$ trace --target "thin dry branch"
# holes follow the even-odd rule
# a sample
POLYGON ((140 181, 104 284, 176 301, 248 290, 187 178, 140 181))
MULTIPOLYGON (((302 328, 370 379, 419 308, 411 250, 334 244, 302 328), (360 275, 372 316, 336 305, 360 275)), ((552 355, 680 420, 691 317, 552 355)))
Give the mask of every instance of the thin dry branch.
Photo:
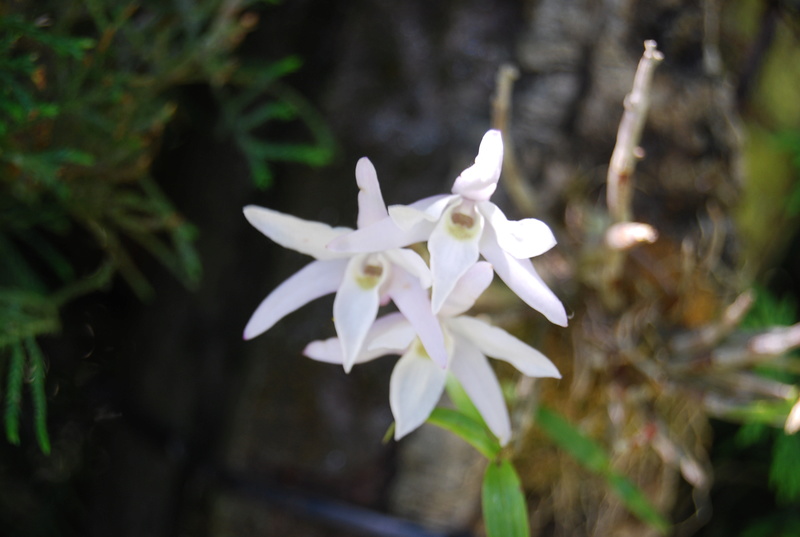
POLYGON ((607 179, 607 203, 613 222, 625 222, 631 220, 631 178, 637 161, 641 156, 640 140, 650 101, 650 93, 654 71, 657 66, 663 59, 663 54, 657 50, 656 41, 649 40, 644 43, 645 51, 638 65, 631 93, 627 95, 624 101, 625 110, 618 131, 616 143, 610 162, 607 179))
POLYGON ((510 196, 511 201, 522 214, 531 215, 536 214, 536 204, 533 190, 523 177, 516 156, 510 133, 510 115, 512 103, 512 93, 514 82, 520 76, 517 68, 509 64, 503 64, 499 69, 496 76, 496 91, 492 103, 492 120, 493 128, 500 130, 502 134, 504 147, 503 182, 510 196))

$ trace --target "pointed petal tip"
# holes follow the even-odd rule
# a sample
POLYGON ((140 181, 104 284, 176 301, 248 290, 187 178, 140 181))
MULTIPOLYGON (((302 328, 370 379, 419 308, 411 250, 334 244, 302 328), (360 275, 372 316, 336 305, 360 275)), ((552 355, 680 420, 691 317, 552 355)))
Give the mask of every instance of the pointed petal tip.
POLYGON ((550 378, 558 380, 562 380, 562 375, 556 366, 551 361, 552 370, 542 373, 539 378, 550 378))
POLYGON ((569 316, 567 314, 562 304, 561 310, 559 311, 551 312, 547 317, 552 323, 562 327, 567 327, 568 325, 569 316))
POLYGON ((356 177, 363 176, 364 173, 368 173, 376 175, 376 171, 374 166, 369 158, 364 156, 357 161, 356 168, 356 177))
POLYGON ((409 428, 408 426, 404 426, 401 430, 396 421, 395 423, 394 438, 395 442, 400 440, 414 430, 414 428, 409 428))
POLYGON ((245 328, 243 332, 242 337, 244 341, 248 341, 253 339, 264 332, 262 331, 258 331, 254 329, 248 324, 245 328))

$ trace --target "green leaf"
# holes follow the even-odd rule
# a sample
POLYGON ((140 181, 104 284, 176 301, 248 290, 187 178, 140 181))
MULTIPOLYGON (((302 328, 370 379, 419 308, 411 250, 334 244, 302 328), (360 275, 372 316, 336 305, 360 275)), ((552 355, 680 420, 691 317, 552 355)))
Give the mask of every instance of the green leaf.
POLYGON ((606 474, 611 471, 610 461, 604 449, 576 428, 557 413, 539 405, 536 418, 537 423, 552 440, 576 459, 582 465, 595 473, 606 474))
POLYGON ((459 411, 463 414, 479 423, 484 424, 484 420, 467 393, 454 375, 448 373, 446 380, 446 388, 448 396, 459 411))
POLYGON ((36 342, 33 338, 27 338, 25 342, 30 362, 30 377, 34 415, 34 422, 37 440, 41 450, 44 454, 49 455, 51 450, 50 442, 47 427, 47 408, 45 388, 45 365, 44 358, 40 349, 36 342))
POLYGON ((482 491, 482 505, 487 537, 527 537, 531 534, 528 522, 526 503, 521 487, 519 478, 512 464, 506 460, 489 463, 484 476, 482 491))
POLYGON ((616 472, 610 472, 606 477, 610 487, 621 499, 628 510, 655 529, 663 534, 666 534, 670 526, 668 521, 661 515, 638 487, 624 476, 616 472))
POLYGON ((7 378, 5 420, 6 436, 9 442, 16 445, 20 444, 19 429, 19 424, 21 405, 21 400, 25 363, 25 355, 21 344, 17 342, 11 345, 11 361, 8 368, 7 378))
POLYGON ((455 410, 443 408, 435 408, 431 414, 427 421, 432 424, 448 430, 462 438, 487 458, 494 459, 500 451, 501 447, 498 441, 488 430, 485 426, 462 413, 455 410))
POLYGON ((782 502, 789 503, 800 500, 800 444, 800 434, 788 435, 781 433, 775 440, 773 447, 773 460, 770 468, 769 481, 774 488, 778 499, 782 502))
POLYGON ((623 475, 613 470, 610 459, 604 449, 592 439, 584 434, 557 413, 540 405, 537 411, 537 423, 553 442, 566 451, 582 465, 591 471, 604 477, 612 491, 616 493, 629 511, 661 533, 666 533, 669 527, 669 523, 656 509, 641 490, 623 475))

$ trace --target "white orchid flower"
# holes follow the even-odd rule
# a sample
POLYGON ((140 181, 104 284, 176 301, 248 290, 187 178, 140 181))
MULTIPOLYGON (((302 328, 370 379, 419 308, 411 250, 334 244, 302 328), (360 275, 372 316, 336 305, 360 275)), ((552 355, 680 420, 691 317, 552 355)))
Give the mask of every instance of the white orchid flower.
MULTIPOLYGON (((447 355, 441 330, 432 312, 426 289, 431 286, 431 274, 423 259, 416 253, 408 249, 393 248, 367 253, 351 253, 333 252, 325 247, 332 240, 354 230, 342 227, 334 228, 323 223, 308 221, 262 207, 248 206, 244 208, 244 216, 255 228, 280 245, 311 256, 316 259, 281 284, 261 302, 245 327, 244 338, 250 339, 265 332, 286 315, 319 297, 336 292, 333 308, 335 330, 338 335, 344 369, 349 372, 377 315, 379 306, 391 300, 416 329, 427 352, 443 369, 446 365, 447 355)), ((359 189, 358 203, 359 207, 358 227, 362 228, 387 217, 387 210, 382 197, 375 169, 367 158, 361 158, 356 165, 356 178, 359 189)))
MULTIPOLYGON (((505 331, 477 318, 460 315, 470 308, 491 282, 494 271, 489 263, 479 262, 471 266, 459 280, 437 315, 448 345, 448 370, 443 370, 433 362, 421 344, 414 326, 399 313, 390 314, 376 320, 365 338, 365 343, 355 361, 361 363, 386 355, 397 354, 402 355, 394 368, 390 381, 390 405, 395 421, 395 439, 400 439, 424 423, 441 397, 449 371, 459 381, 490 429, 504 446, 511 437, 510 420, 497 377, 488 361, 487 356, 506 361, 527 376, 560 378, 560 374, 554 364, 540 352, 505 331)), ((340 343, 335 337, 324 341, 314 341, 305 348, 304 354, 314 360, 339 364, 343 359, 340 343)))
POLYGON ((529 218, 518 221, 509 221, 501 209, 488 200, 496 188, 502 167, 503 145, 500 130, 490 130, 484 135, 474 164, 462 172, 453 185, 452 194, 429 197, 408 206, 396 205, 389 208, 389 216, 381 219, 352 233, 340 235, 327 246, 331 251, 346 252, 368 252, 404 246, 427 240, 433 279, 432 304, 434 313, 438 313, 459 279, 482 256, 493 265, 498 276, 524 301, 557 325, 567 326, 567 315, 561 302, 539 276, 529 258, 540 255, 556 245, 556 239, 548 226, 540 220, 529 218))

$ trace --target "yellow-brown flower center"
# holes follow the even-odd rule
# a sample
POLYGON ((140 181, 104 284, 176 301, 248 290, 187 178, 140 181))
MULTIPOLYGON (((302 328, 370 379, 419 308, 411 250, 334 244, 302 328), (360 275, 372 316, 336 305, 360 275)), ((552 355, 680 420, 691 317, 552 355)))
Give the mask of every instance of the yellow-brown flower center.
POLYGON ((457 225, 466 228, 471 228, 474 224, 474 218, 468 215, 461 213, 454 212, 451 217, 452 222, 457 225))
POLYGON ((359 273, 356 277, 356 280, 360 287, 366 290, 372 289, 379 285, 384 274, 384 266, 380 263, 381 259, 371 255, 366 259, 364 264, 361 267, 359 273))
POLYGON ((473 206, 462 204, 452 209, 447 217, 447 230, 450 235, 458 240, 472 240, 482 231, 482 218, 475 210, 473 206))

